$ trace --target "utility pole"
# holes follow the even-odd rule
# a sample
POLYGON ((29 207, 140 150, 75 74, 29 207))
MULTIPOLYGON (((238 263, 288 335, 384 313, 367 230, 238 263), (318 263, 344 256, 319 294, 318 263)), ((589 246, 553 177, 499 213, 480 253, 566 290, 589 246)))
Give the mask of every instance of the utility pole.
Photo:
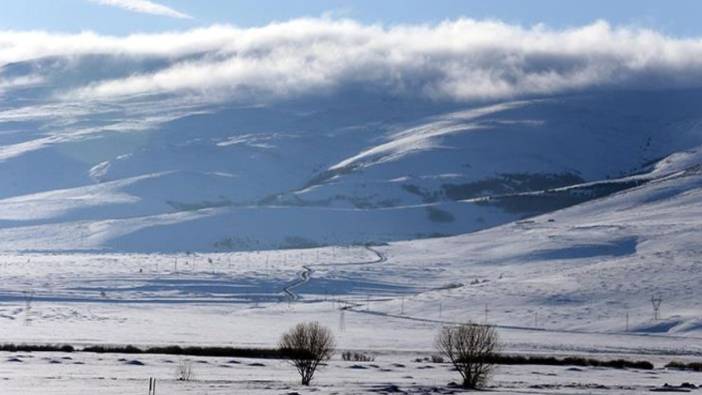
POLYGON ((488 308, 488 304, 485 304, 484 315, 484 323, 487 324, 488 322, 488 314, 489 310, 488 308))
POLYGON ((663 299, 660 295, 654 295, 651 297, 651 301, 653 309, 653 319, 657 322, 660 318, 660 307, 662 303, 663 299))
POLYGON ((32 301, 34 293, 33 291, 24 291, 25 299, 25 319, 24 324, 28 327, 31 323, 31 315, 32 301))
POLYGON ((626 327, 625 331, 628 332, 629 330, 629 312, 626 312, 626 327))
POLYGON ((344 332, 346 328, 345 317, 345 311, 342 307, 342 309, 340 309, 339 324, 339 328, 340 332, 344 332))

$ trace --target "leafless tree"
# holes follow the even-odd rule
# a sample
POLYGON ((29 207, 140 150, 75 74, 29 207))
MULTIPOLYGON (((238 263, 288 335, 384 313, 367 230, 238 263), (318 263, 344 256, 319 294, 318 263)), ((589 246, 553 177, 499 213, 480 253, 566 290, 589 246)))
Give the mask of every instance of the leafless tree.
POLYGON ((281 352, 297 369, 301 377, 301 381, 302 385, 309 385, 316 370, 320 363, 331 358, 335 347, 335 341, 331 330, 322 326, 317 322, 310 322, 298 324, 283 335, 279 342, 279 348, 281 352))
POLYGON ((499 338, 494 327, 486 325, 479 325, 472 323, 468 323, 458 326, 448 326, 441 329, 435 341, 435 346, 439 352, 446 356, 463 378, 463 388, 477 389, 485 385, 488 381, 493 368, 492 360, 499 347, 499 338))

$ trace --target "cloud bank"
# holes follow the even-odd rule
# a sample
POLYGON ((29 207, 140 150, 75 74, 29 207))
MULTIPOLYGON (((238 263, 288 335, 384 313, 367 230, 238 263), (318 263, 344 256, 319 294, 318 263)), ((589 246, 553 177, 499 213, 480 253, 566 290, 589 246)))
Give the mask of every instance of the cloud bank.
POLYGON ((474 100, 513 98, 530 95, 544 95, 598 88, 667 89, 702 85, 702 40, 672 38, 651 30, 613 26, 601 21, 573 29, 555 30, 543 26, 523 27, 498 22, 463 19, 432 25, 405 25, 389 27, 322 18, 318 19, 299 19, 253 28, 219 26, 172 33, 132 35, 123 37, 103 36, 88 32, 70 35, 41 32, 0 32, 0 65, 51 56, 74 58, 92 54, 106 54, 136 63, 162 59, 162 65, 147 71, 124 71, 122 75, 110 78, 86 79, 59 94, 74 100, 122 100, 144 95, 183 94, 244 100, 252 96, 277 98, 329 91, 350 85, 363 86, 397 95, 435 99, 474 100))
POLYGON ((92 2, 108 6, 112 6, 124 9, 129 11, 154 15, 163 16, 180 19, 193 19, 190 15, 178 11, 164 5, 147 0, 90 0, 92 2))

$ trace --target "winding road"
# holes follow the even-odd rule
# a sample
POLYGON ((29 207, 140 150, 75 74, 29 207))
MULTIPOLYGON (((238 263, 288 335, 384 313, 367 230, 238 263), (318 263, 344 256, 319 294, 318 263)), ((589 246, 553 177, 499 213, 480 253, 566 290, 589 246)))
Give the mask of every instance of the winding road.
POLYGON ((314 271, 311 267, 307 265, 302 265, 303 270, 298 273, 298 278, 290 283, 284 287, 282 292, 286 294, 289 300, 298 300, 302 298, 294 292, 295 289, 307 283, 310 279, 314 271))
POLYGON ((303 270, 299 272, 296 279, 289 283, 283 288, 282 292, 286 295, 289 300, 299 300, 303 298, 294 291, 309 282, 314 272, 314 267, 327 267, 334 266, 332 267, 352 266, 363 265, 378 264, 387 261, 387 257, 379 251, 369 246, 364 246, 365 249, 376 255, 376 259, 368 261, 333 263, 325 263, 313 265, 302 265, 303 270))

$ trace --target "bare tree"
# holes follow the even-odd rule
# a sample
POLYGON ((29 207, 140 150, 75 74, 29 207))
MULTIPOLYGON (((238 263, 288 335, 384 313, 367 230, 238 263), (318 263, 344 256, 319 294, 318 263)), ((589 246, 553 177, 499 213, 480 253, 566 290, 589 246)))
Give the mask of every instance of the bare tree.
POLYGON ((283 335, 279 342, 279 348, 281 352, 297 369, 301 377, 301 381, 302 385, 309 385, 316 370, 320 363, 327 360, 332 356, 335 346, 335 341, 331 330, 322 326, 317 322, 309 322, 298 324, 283 335))
POLYGON ((499 347, 499 341, 497 333, 494 327, 486 325, 479 325, 472 323, 456 326, 448 326, 441 329, 435 341, 435 346, 439 352, 446 356, 463 378, 463 388, 476 389, 486 385, 493 368, 492 360, 499 347))

